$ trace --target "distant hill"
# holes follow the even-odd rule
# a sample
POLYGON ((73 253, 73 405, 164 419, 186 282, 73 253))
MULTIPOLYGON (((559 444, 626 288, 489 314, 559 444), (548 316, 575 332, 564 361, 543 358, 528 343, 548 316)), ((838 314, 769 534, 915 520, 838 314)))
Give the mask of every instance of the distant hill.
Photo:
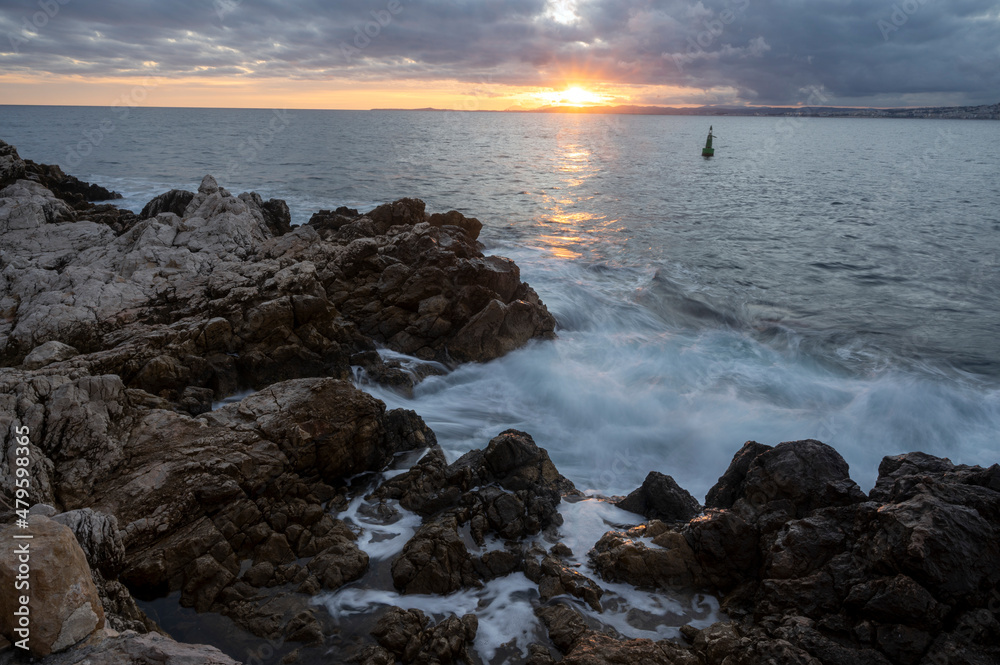
MULTIPOLYGON (((531 109, 508 109, 504 111, 477 111, 483 112, 536 113, 615 114, 642 115, 745 116, 841 117, 918 118, 980 119, 1000 120, 1000 103, 991 105, 946 107, 894 108, 830 107, 751 107, 729 106, 673 107, 632 105, 577 106, 550 106, 531 109)), ((443 112, 449 109, 423 108, 419 109, 371 109, 381 111, 428 111, 443 112)))
POLYGON ((919 118, 987 119, 1000 120, 1000 103, 991 105, 950 107, 890 108, 808 107, 764 107, 708 106, 682 108, 672 107, 626 105, 577 107, 553 106, 534 109, 513 109, 509 112, 546 113, 592 113, 654 115, 740 116, 788 116, 811 117, 864 117, 919 118))

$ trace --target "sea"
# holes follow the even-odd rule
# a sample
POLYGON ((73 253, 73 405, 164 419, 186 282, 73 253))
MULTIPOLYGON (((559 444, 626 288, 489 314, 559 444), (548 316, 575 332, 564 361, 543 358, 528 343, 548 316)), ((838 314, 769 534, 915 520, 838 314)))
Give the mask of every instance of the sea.
MULTIPOLYGON (((484 251, 513 259, 558 321, 557 340, 536 342, 487 364, 469 364, 425 380, 406 396, 358 379, 358 384, 393 407, 413 408, 425 419, 452 460, 510 427, 528 431, 576 486, 595 496, 625 495, 654 470, 671 475, 700 501, 747 439, 769 444, 811 438, 830 444, 849 462, 852 476, 866 492, 873 485, 882 456, 918 450, 966 464, 1000 463, 1000 150, 1000 123, 986 121, 377 111, 259 110, 0 106, 0 138, 15 145, 23 158, 61 165, 66 172, 121 192, 120 205, 137 211, 153 196, 173 188, 195 189, 206 173, 232 192, 250 191, 286 200, 298 225, 315 211, 344 205, 364 211, 401 197, 421 197, 430 212, 456 210, 482 220, 484 251), (700 156, 710 125, 715 135, 715 157, 700 156)), ((567 507, 567 538, 629 520, 606 503, 567 507)), ((328 600, 331 611, 346 614, 378 599, 360 586, 328 600)), ((506 577, 489 602, 532 586, 506 577)), ((492 663, 506 634, 499 630, 478 653, 492 663)), ((514 627, 531 619, 505 609, 497 619, 514 627)), ((484 595, 454 598, 453 606, 482 604, 484 595)), ((394 527, 400 536, 413 533, 410 515, 394 527)))

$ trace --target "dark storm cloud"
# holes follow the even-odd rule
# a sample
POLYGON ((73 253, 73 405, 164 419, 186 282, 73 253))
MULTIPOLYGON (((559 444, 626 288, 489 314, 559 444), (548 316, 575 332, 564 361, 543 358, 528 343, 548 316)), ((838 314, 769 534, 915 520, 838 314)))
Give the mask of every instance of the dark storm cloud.
POLYGON ((735 90, 741 100, 765 105, 805 102, 810 90, 822 90, 830 103, 940 98, 941 102, 994 103, 1000 98, 1000 11, 995 0, 773 0, 706 0, 702 2, 593 0, 563 3, 546 0, 364 0, 279 2, 275 0, 211 0, 86 2, 82 0, 0 1, 0 67, 4 72, 27 75, 45 72, 86 76, 146 75, 153 66, 160 76, 325 78, 344 77, 357 80, 444 79, 524 85, 558 85, 570 79, 591 79, 615 83, 681 85, 708 90, 735 90))

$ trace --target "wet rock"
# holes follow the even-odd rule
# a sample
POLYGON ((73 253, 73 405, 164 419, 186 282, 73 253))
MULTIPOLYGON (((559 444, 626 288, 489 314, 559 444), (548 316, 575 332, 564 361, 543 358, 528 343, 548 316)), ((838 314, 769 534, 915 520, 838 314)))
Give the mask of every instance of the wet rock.
POLYGON ((746 466, 746 473, 741 482, 737 480, 745 459, 760 449, 752 441, 744 446, 720 481, 721 485, 709 492, 715 503, 727 503, 722 499, 729 495, 731 485, 738 487, 732 507, 746 519, 757 521, 760 528, 766 531, 773 530, 789 519, 803 517, 811 511, 822 507, 848 505, 863 501, 867 498, 850 478, 848 465, 834 449, 818 441, 806 440, 779 444, 773 448, 759 452, 746 466))
POLYGON ((404 593, 426 594, 430 593, 445 594, 467 587, 477 587, 481 585, 475 572, 472 559, 458 532, 458 522, 453 516, 445 516, 437 520, 423 525, 407 543, 402 552, 393 562, 391 570, 394 586, 404 593))
POLYGON ((619 508, 651 518, 669 522, 674 521, 686 522, 701 512, 702 507, 687 491, 679 487, 672 477, 653 471, 648 474, 641 486, 616 504, 619 508))
MULTIPOLYGON (((475 638, 478 628, 478 621, 474 613, 460 617, 453 615, 431 626, 428 617, 419 610, 405 610, 391 606, 376 625, 372 632, 379 645, 405 664, 445 664, 457 662, 474 663, 468 651, 475 638)), ((367 657, 376 663, 380 654, 371 654, 367 657)))
POLYGON ((533 560, 525 563, 524 568, 525 576, 539 585, 540 601, 545 602, 559 595, 568 594, 584 600, 593 609, 598 612, 602 612, 601 600, 604 590, 584 575, 568 567, 556 558, 552 556, 546 556, 540 563, 533 560))
POLYGON ((745 488, 746 477, 752 462, 761 454, 771 449, 771 447, 754 441, 747 441, 735 455, 728 468, 706 495, 705 507, 710 508, 726 509, 732 508, 737 499, 746 493, 745 488))
POLYGON ((446 213, 435 213, 430 215, 426 220, 433 226, 455 226, 461 228, 470 239, 477 240, 483 225, 478 219, 466 217, 459 212, 453 210, 446 213))
POLYGON ((334 590, 346 583, 360 578, 367 569, 369 561, 368 555, 357 547, 353 539, 340 537, 336 543, 328 547, 312 558, 308 565, 309 571, 315 575, 324 588, 334 590))
POLYGON ((70 529, 43 516, 30 516, 27 530, 9 526, 0 533, 0 582, 6 590, 14 590, 19 561, 26 561, 30 572, 30 592, 24 595, 30 598, 30 634, 19 635, 18 613, 22 608, 21 595, 10 591, 0 594, 0 632, 13 643, 26 638, 27 647, 34 656, 44 656, 67 649, 104 626, 104 613, 83 552, 70 529), (30 540, 17 540, 12 537, 14 533, 33 536, 30 540))
POLYGON ((669 665, 701 665, 700 659, 688 650, 666 640, 656 642, 646 639, 621 639, 588 629, 580 614, 562 604, 538 608, 536 613, 544 624, 552 641, 565 655, 560 662, 593 665, 604 663, 619 663, 623 665, 642 663, 669 665))
POLYGON ((588 628, 581 615, 575 610, 563 604, 536 607, 535 613, 542 621, 548 633, 549 638, 557 648, 565 653, 571 650, 574 644, 587 632, 588 628))
POLYGON ((527 433, 507 430, 491 440, 485 449, 471 451, 451 465, 446 465, 443 452, 433 447, 424 458, 409 471, 386 482, 372 494, 376 497, 398 499, 403 507, 428 516, 444 513, 451 515, 460 524, 468 524, 474 541, 481 546, 489 533, 507 539, 520 539, 563 522, 557 508, 563 494, 576 492, 571 482, 558 473, 544 449, 539 448, 527 433))

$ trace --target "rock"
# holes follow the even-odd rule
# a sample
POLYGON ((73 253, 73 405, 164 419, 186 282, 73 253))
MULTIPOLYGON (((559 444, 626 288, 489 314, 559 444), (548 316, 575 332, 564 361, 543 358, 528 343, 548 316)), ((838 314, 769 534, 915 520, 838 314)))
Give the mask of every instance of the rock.
POLYGON ((160 665, 240 665, 213 646, 183 644, 157 633, 140 634, 130 631, 119 634, 107 630, 96 634, 95 638, 67 652, 51 656, 45 660, 46 665, 146 665, 153 663, 160 665))
POLYGON ((537 303, 518 300, 508 304, 494 298, 462 328, 458 332, 448 347, 449 354, 453 359, 464 362, 477 360, 482 361, 494 359, 522 346, 532 338, 550 339, 554 336, 554 319, 538 308, 537 303))
POLYGON ((648 639, 619 639, 588 629, 581 616, 576 611, 562 605, 537 608, 536 613, 542 620, 553 643, 566 654, 560 663, 574 663, 584 665, 596 665, 610 663, 629 665, 636 663, 670 665, 701 665, 700 659, 689 651, 667 640, 655 642, 648 639))
POLYGON ((757 520, 763 518, 760 526, 767 531, 772 530, 788 519, 804 516, 810 511, 821 507, 847 505, 863 501, 867 498, 850 478, 848 465, 834 449, 818 441, 806 440, 779 444, 773 448, 760 451, 759 444, 750 441, 735 457, 728 471, 708 494, 714 503, 725 505, 733 492, 732 487, 736 488, 732 507, 746 519, 757 520), (747 471, 742 480, 737 480, 744 465, 747 471), (747 463, 746 461, 756 450, 760 452, 747 463))
MULTIPOLYGON (((404 663, 445 665, 457 662, 474 663, 468 651, 475 638, 478 628, 478 621, 474 613, 460 617, 453 615, 432 626, 424 613, 419 610, 405 610, 391 606, 378 622, 372 632, 379 645, 404 663)), ((379 662, 375 654, 369 654, 370 662, 379 662)))
POLYGON ((261 210, 265 223, 273 236, 280 236, 291 231, 291 217, 289 209, 285 201, 278 199, 271 199, 265 202, 260 195, 255 192, 240 194, 241 200, 252 201, 255 206, 261 210))
POLYGON ((563 604, 555 604, 536 608, 535 613, 542 621, 546 628, 550 639, 560 651, 565 653, 570 651, 574 645, 588 630, 587 626, 582 617, 578 612, 563 604))
POLYGON ((0 189, 24 177, 25 171, 25 163, 19 156, 15 147, 0 140, 0 189))
POLYGON ((38 164, 30 160, 24 160, 25 168, 24 177, 37 182, 54 193, 59 198, 73 205, 94 201, 121 199, 121 195, 98 185, 84 182, 73 176, 65 174, 58 165, 52 165, 38 164))
POLYGON ((39 515, 50 518, 58 513, 55 507, 47 504, 40 503, 32 506, 29 510, 29 515, 39 515))
POLYGON ((654 471, 649 473, 641 486, 616 504, 619 508, 642 515, 650 519, 687 522, 701 512, 702 508, 694 498, 685 490, 679 487, 672 477, 654 471))
POLYGON ((38 369, 47 365, 69 359, 80 354, 77 350, 70 346, 54 340, 50 340, 32 350, 24 359, 23 366, 28 370, 38 369))
POLYGON ((564 565, 555 557, 547 556, 539 564, 533 560, 525 563, 525 576, 539 585, 540 601, 545 602, 559 595, 566 594, 574 596, 583 600, 593 609, 598 612, 603 612, 600 599, 605 591, 584 575, 564 565))
POLYGON ((85 555, 90 568, 109 576, 115 576, 122 569, 125 559, 125 548, 120 535, 117 519, 112 515, 97 512, 89 508, 83 508, 62 513, 52 517, 53 521, 67 526, 75 536, 85 555))
POLYGON ((174 189, 157 196, 146 203, 139 214, 139 219, 147 219, 155 217, 162 213, 173 213, 179 217, 183 217, 186 209, 195 196, 194 192, 178 189, 174 189))
POLYGON ((357 389, 348 382, 332 379, 302 379, 280 383, 247 397, 237 404, 225 406, 211 413, 207 418, 210 423, 231 428, 250 429, 277 443, 295 471, 303 474, 316 470, 324 480, 333 481, 365 471, 384 468, 396 453, 433 442, 433 435, 413 412, 387 414, 383 403, 357 389))
POLYGON ((339 541, 323 550, 309 562, 308 569, 315 575, 325 589, 335 590, 346 583, 360 578, 367 569, 369 561, 368 555, 359 549, 352 539, 341 537, 339 541))
POLYGON ((29 571, 30 589, 25 591, 25 597, 30 598, 30 634, 19 635, 16 612, 21 609, 20 594, 10 593, 0 594, 0 632, 12 642, 27 638, 28 649, 34 656, 44 656, 67 649, 104 626, 104 614, 84 554, 70 529, 44 516, 29 516, 29 528, 21 529, 11 526, 0 532, 0 583, 6 589, 14 589, 21 561, 29 571), (14 533, 33 536, 31 540, 14 540, 14 533))
POLYGON ((428 516, 444 512, 462 524, 468 523, 473 540, 482 546, 488 533, 493 533, 504 539, 518 539, 563 523, 557 507, 564 493, 577 493, 571 482, 558 473, 544 449, 539 448, 527 433, 507 429, 492 440, 485 449, 471 451, 448 467, 440 450, 433 448, 424 459, 409 471, 384 483, 372 496, 399 499, 402 506, 428 516))
POLYGON ((733 507, 736 500, 745 493, 745 480, 751 463, 761 454, 771 449, 771 446, 748 440, 736 454, 728 468, 706 495, 705 507, 710 508, 728 509, 733 507))
POLYGON ((433 226, 455 226, 461 228, 470 239, 477 240, 483 225, 478 219, 466 217, 457 211, 453 210, 446 213, 436 213, 429 216, 426 220, 433 226))
POLYGON ((467 587, 477 587, 481 585, 475 573, 471 557, 458 532, 458 525, 455 518, 446 516, 436 521, 424 524, 406 544, 401 554, 393 561, 391 569, 394 586, 404 593, 426 594, 430 593, 445 594, 467 587))

